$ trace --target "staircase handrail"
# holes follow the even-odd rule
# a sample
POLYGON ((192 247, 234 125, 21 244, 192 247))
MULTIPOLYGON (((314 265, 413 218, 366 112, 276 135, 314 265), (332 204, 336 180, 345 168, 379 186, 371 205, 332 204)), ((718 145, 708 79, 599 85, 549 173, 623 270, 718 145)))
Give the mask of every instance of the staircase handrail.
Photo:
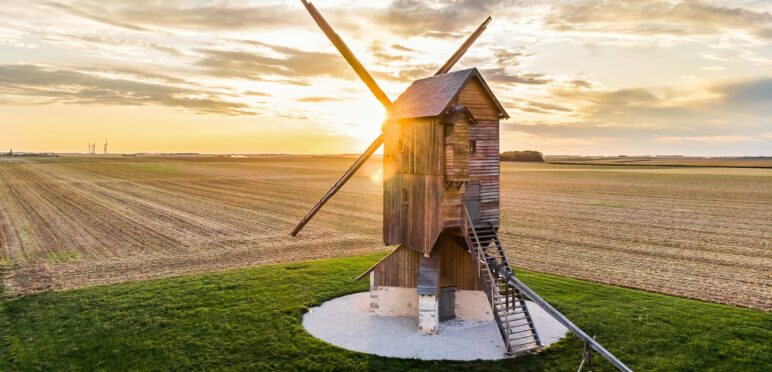
MULTIPOLYGON (((624 372, 631 372, 633 371, 599 343, 571 321, 517 278, 512 270, 499 265, 493 269, 496 276, 500 277, 523 293, 533 302, 563 325, 578 338, 585 342, 585 346, 594 350, 612 364, 617 369, 624 372)), ((462 203, 462 209, 465 217, 463 225, 464 229, 464 235, 468 238, 469 229, 470 225, 477 247, 473 248, 477 251, 473 256, 477 256, 477 265, 485 267, 486 271, 490 274, 491 279, 496 279, 488 266, 482 253, 479 241, 470 216, 465 206, 462 203)), ((491 287, 491 301, 493 301, 493 290, 491 287)), ((588 357, 587 352, 584 357, 588 357)))

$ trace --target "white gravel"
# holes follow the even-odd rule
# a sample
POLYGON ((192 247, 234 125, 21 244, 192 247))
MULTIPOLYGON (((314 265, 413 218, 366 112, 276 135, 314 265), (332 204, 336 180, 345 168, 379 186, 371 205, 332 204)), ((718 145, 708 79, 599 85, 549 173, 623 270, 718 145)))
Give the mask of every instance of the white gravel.
MULTIPOLYGON (((438 335, 424 336, 417 333, 417 317, 392 317, 369 315, 369 291, 340 297, 326 302, 319 307, 310 309, 303 319, 303 325, 308 332, 318 338, 329 343, 349 350, 389 357, 408 358, 415 358, 427 360, 474 360, 478 359, 495 360, 504 358, 505 347, 494 321, 453 320, 440 323, 440 331, 438 335)), ((566 335, 568 330, 531 301, 526 303, 531 314, 540 337, 544 345, 550 345, 566 335)))

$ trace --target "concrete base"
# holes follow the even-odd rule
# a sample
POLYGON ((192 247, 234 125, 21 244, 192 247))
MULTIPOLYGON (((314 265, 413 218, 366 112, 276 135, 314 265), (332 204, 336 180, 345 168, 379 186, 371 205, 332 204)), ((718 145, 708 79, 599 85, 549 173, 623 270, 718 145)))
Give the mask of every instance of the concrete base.
MULTIPOLYGON (((322 340, 345 349, 388 357, 409 358, 416 358, 428 360, 467 360, 484 359, 488 360, 503 359, 506 350, 495 322, 475 320, 452 320, 439 323, 439 335, 423 336, 416 332, 418 320, 416 316, 375 316, 370 314, 370 294, 366 292, 341 297, 324 303, 319 307, 313 308, 303 317, 303 325, 309 333, 322 340)), ((568 330, 533 303, 526 302, 541 339, 545 347, 566 336, 568 330)))
MULTIPOLYGON (((370 312, 372 315, 387 316, 408 316, 417 317, 419 314, 419 297, 415 288, 379 286, 371 286, 370 293, 370 312)), ((485 293, 481 291, 456 290, 455 308, 454 306, 456 318, 462 320, 482 320, 489 321, 493 320, 493 315, 485 293)))
POLYGON ((379 286, 372 286, 370 292, 370 312, 372 315, 387 316, 410 316, 414 317, 418 316, 418 296, 416 288, 393 287, 379 286))
POLYGON ((468 320, 474 320, 493 321, 494 317, 486 295, 483 291, 457 290, 456 292, 455 305, 455 314, 457 319, 468 320))
POLYGON ((432 335, 438 333, 439 323, 439 307, 437 295, 419 295, 418 329, 418 332, 423 335, 432 335))

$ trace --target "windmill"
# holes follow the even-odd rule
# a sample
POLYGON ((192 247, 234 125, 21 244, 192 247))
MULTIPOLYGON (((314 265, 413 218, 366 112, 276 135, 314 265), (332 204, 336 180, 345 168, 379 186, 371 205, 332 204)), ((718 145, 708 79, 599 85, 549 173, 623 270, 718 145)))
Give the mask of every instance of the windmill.
POLYGON ((494 318, 509 355, 538 352, 542 346, 525 300, 529 298, 586 343, 580 370, 587 361, 592 368, 592 351, 599 353, 621 371, 630 371, 625 365, 517 278, 507 258, 498 234, 499 222, 499 121, 509 117, 477 69, 449 71, 486 28, 492 18, 487 18, 437 71, 434 76, 414 81, 393 103, 342 40, 310 2, 301 0, 316 23, 386 110, 389 116, 382 126, 382 132, 322 198, 300 221, 290 235, 295 236, 343 186, 380 146, 384 145, 383 168, 383 237, 385 245, 397 245, 395 249, 358 278, 369 276, 371 284, 371 314, 388 316, 413 316, 418 318, 418 332, 425 334, 437 333, 440 320, 455 318, 494 318))

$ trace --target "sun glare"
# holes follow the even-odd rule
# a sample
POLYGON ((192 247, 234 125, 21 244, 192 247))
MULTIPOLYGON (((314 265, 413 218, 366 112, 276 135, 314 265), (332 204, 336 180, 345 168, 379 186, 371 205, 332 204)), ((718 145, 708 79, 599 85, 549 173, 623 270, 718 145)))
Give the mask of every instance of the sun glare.
POLYGON ((374 184, 381 184, 383 181, 383 168, 379 168, 375 170, 370 174, 370 181, 374 184))
POLYGON ((335 123, 340 125, 340 130, 343 134, 354 138, 363 145, 369 145, 380 133, 382 124, 385 118, 385 110, 376 102, 368 97, 349 101, 329 104, 335 107, 335 113, 332 117, 335 123))

